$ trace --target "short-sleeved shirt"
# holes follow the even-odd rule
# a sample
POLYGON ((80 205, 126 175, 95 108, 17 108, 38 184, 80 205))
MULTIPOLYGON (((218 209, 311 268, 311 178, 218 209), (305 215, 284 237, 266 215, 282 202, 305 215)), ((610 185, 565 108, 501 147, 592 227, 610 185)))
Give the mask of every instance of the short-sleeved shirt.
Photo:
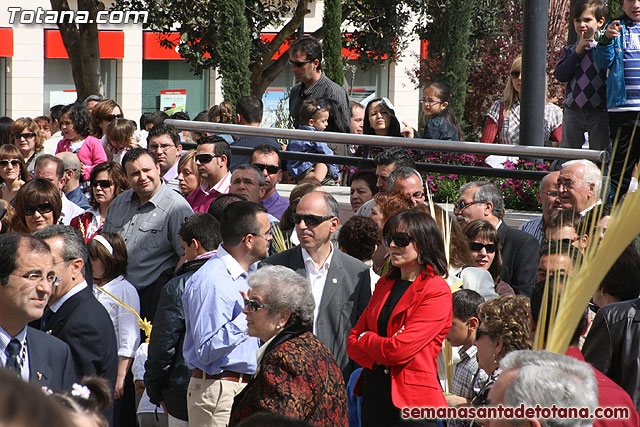
POLYGON ((193 214, 193 210, 182 196, 169 188, 166 184, 162 183, 150 200, 141 206, 137 194, 132 190, 128 190, 118 196, 109 207, 103 228, 104 232, 115 232, 121 235, 125 241, 128 254, 127 279, 139 290, 143 289, 155 282, 164 270, 175 267, 180 257, 184 254, 179 233, 180 228, 187 217, 193 214))
POLYGON ((349 102, 348 96, 346 90, 328 78, 325 73, 322 73, 321 78, 308 88, 304 90, 304 84, 301 82, 297 84, 290 90, 289 113, 294 122, 294 127, 299 128, 301 124, 299 120, 301 106, 304 100, 313 100, 318 101, 323 98, 331 99, 337 102, 341 113, 348 124, 351 116, 348 102, 349 102))
MULTIPOLYGON (((520 102, 516 101, 508 112, 503 114, 502 127, 498 129, 497 142, 501 144, 519 145, 520 117, 520 102)), ((552 132, 562 125, 563 117, 562 110, 554 104, 549 103, 545 105, 544 118, 544 141, 548 141, 552 132)), ((499 101, 495 101, 487 114, 496 124, 500 124, 500 111, 504 105, 499 101)))

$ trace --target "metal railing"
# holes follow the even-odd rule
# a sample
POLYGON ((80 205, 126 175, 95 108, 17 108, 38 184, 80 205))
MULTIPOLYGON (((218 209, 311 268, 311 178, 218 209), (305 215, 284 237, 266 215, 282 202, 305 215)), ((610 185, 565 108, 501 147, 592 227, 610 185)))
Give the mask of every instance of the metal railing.
MULTIPOLYGON (((369 135, 363 135, 274 128, 268 128, 240 125, 178 120, 169 119, 164 122, 181 130, 243 136, 256 136, 280 139, 291 139, 363 146, 368 147, 399 147, 422 151, 436 151, 469 154, 510 156, 537 159, 558 159, 562 160, 585 159, 597 162, 608 161, 609 154, 605 151, 560 148, 494 144, 458 141, 448 141, 416 138, 388 137, 369 135)), ((540 180, 547 172, 444 164, 418 162, 415 167, 420 171, 435 173, 540 180)), ((282 151, 281 158, 285 160, 305 160, 363 167, 374 166, 373 160, 368 158, 339 156, 329 156, 317 154, 288 152, 282 151)), ((252 149, 244 147, 232 147, 232 154, 248 155, 252 149)))

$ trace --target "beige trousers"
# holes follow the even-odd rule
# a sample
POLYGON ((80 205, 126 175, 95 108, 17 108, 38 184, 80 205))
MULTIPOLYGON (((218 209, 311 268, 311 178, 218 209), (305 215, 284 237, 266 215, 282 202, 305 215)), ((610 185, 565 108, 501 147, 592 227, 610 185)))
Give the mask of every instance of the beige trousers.
POLYGON ((232 405, 235 397, 247 384, 226 380, 202 379, 191 377, 187 392, 187 403, 189 422, 189 427, 228 427, 232 405))

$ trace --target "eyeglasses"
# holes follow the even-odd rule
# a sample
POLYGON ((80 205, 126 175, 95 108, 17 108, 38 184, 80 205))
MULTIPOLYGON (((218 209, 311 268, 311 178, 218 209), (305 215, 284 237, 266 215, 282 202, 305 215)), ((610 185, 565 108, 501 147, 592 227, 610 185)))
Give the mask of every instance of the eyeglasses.
POLYGON ((384 235, 384 241, 386 246, 389 247, 393 241, 397 247, 405 247, 409 245, 413 239, 409 234, 401 232, 393 234, 388 234, 384 235))
POLYGON ((515 78, 519 78, 521 74, 521 71, 517 70, 514 70, 510 72, 511 77, 515 78))
POLYGON ((299 68, 304 66, 306 64, 314 61, 313 59, 309 59, 305 61, 294 61, 290 59, 289 61, 290 65, 294 66, 299 68))
POLYGON ((92 180, 90 184, 91 187, 95 188, 99 186, 102 188, 108 188, 112 186, 114 184, 109 180, 92 180))
POLYGON ((20 165, 20 160, 16 159, 3 159, 1 160, 0 161, 0 167, 6 167, 10 165, 13 167, 20 165))
POLYGON ((32 138, 36 136, 36 133, 32 132, 26 132, 28 133, 14 134, 12 136, 14 140, 19 140, 22 138, 27 139, 32 138))
POLYGON ((444 101, 435 100, 426 98, 421 98, 420 101, 423 105, 429 105, 440 104, 444 102, 444 101))
POLYGON ((39 282, 43 280, 43 279, 50 283, 54 286, 58 286, 60 279, 52 271, 45 276, 41 273, 27 273, 22 275, 11 273, 13 275, 27 279, 31 282, 39 282))
POLYGON ((485 248, 487 253, 495 253, 496 249, 496 244, 484 244, 477 242, 471 242, 470 245, 471 250, 476 252, 480 252, 483 248, 485 248))
POLYGON ((487 203, 484 201, 477 201, 467 202, 463 200, 461 200, 454 204, 454 211, 462 211, 466 209, 468 207, 472 205, 482 203, 487 203))
POLYGON ((200 163, 201 164, 206 164, 210 163, 213 159, 213 158, 220 157, 220 155, 216 155, 208 153, 204 153, 200 154, 196 154, 195 158, 196 162, 200 163))
POLYGON ((244 305, 248 312, 255 312, 260 309, 265 308, 270 308, 270 306, 265 304, 259 303, 260 302, 254 300, 244 299, 244 305))
POLYGON ((52 204, 47 202, 43 204, 35 206, 26 206, 23 210, 25 216, 33 216, 37 210, 37 212, 38 212, 42 215, 49 213, 53 211, 53 207, 52 204))
POLYGON ((559 193, 558 191, 547 191, 545 192, 541 192, 541 193, 546 195, 550 197, 556 197, 560 194, 559 193))
POLYGON ((118 118, 122 118, 124 117, 123 114, 110 114, 105 117, 105 121, 111 122, 112 121, 118 118))
POLYGON ((295 213, 293 216, 293 220, 295 224, 299 224, 303 219, 307 226, 313 227, 333 218, 335 216, 320 216, 309 214, 303 215, 295 213))
POLYGON ((150 151, 157 151, 162 150, 164 153, 172 148, 176 148, 177 149, 176 145, 172 144, 151 144, 147 146, 150 151))
POLYGON ((257 163, 251 163, 255 166, 261 170, 266 170, 268 174, 273 174, 277 173, 281 169, 279 166, 273 165, 269 165, 257 163))

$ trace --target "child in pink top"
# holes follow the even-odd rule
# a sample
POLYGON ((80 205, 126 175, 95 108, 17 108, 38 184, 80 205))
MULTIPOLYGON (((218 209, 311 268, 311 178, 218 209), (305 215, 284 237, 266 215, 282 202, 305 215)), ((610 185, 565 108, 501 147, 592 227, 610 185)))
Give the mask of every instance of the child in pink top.
POLYGON ((65 106, 61 111, 61 130, 64 137, 57 145, 56 154, 62 152, 72 152, 76 154, 83 165, 83 176, 85 180, 89 179, 90 173, 93 166, 107 161, 107 157, 100 140, 90 135, 90 117, 87 108, 78 103, 65 106))

